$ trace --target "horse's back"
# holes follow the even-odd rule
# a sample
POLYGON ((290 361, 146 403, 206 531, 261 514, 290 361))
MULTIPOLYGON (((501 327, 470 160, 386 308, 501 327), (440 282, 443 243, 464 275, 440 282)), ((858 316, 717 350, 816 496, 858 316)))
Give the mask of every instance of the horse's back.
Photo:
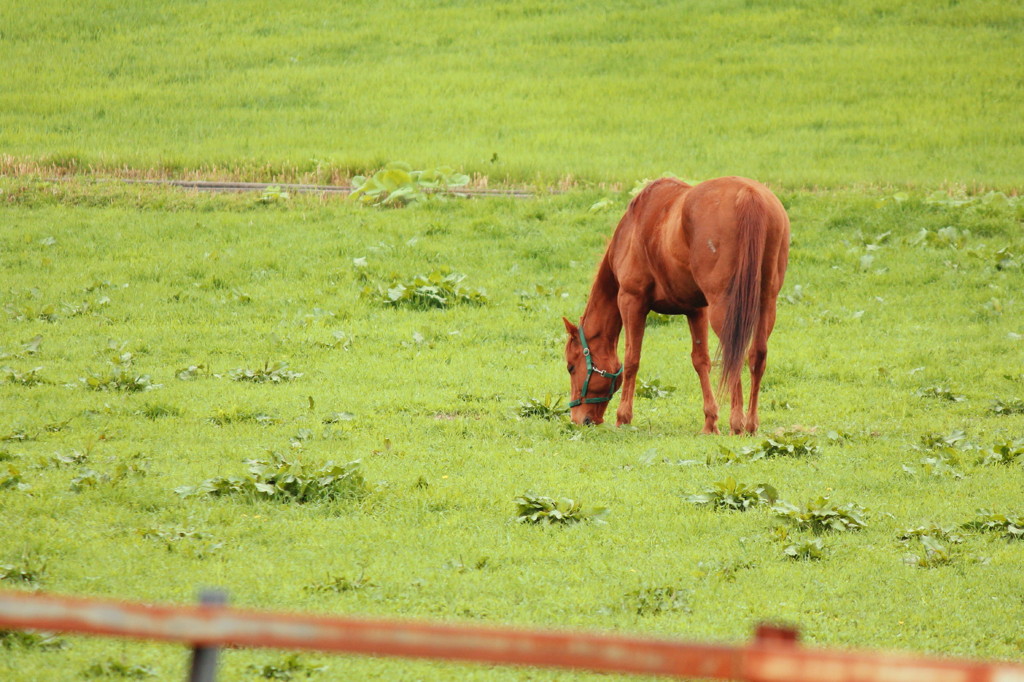
POLYGON ((737 209, 743 200, 766 221, 770 239, 788 238, 789 222, 784 207, 775 195, 764 185, 752 179, 736 176, 709 179, 694 186, 673 178, 661 178, 647 185, 631 202, 619 227, 642 232, 647 240, 665 235, 670 238, 680 229, 687 233, 691 243, 702 237, 731 239, 738 222, 737 209))
POLYGON ((739 261, 754 239, 762 241, 763 249, 759 255, 761 262, 761 275, 766 294, 777 295, 788 262, 789 220, 783 205, 770 189, 757 181, 740 177, 725 177, 703 182, 691 188, 685 198, 681 227, 688 249, 690 268, 705 294, 714 297, 728 290, 739 261))
POLYGON ((758 220, 764 220, 771 239, 788 235, 789 221, 782 203, 766 186, 754 180, 736 176, 731 176, 704 181, 686 190, 684 218, 689 229, 713 230, 725 237, 736 228, 739 221, 738 212, 742 208, 756 212, 758 220))
POLYGON ((729 290, 743 253, 749 242, 751 225, 761 236, 757 240, 765 246, 761 254, 764 295, 777 295, 788 258, 789 222, 783 205, 768 188, 756 181, 740 177, 722 177, 692 185, 667 177, 652 182, 633 199, 612 238, 607 256, 619 285, 628 291, 647 297, 653 309, 668 312, 687 312, 724 297, 729 290))

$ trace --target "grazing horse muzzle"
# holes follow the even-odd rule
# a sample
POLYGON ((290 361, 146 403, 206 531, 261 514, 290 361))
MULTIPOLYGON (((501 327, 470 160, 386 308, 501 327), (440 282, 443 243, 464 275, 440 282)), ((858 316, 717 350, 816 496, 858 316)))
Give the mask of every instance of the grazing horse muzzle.
MULTIPOLYGON (((615 372, 610 372, 598 368, 594 365, 581 323, 579 330, 579 336, 586 364, 587 372, 581 391, 580 398, 570 402, 568 407, 573 408, 585 404, 605 403, 610 401, 617 387, 617 382, 623 371, 623 365, 615 372), (589 398, 587 396, 590 380, 595 373, 611 380, 611 385, 608 394, 589 398)), ((584 424, 588 423, 589 417, 584 420, 584 424)))

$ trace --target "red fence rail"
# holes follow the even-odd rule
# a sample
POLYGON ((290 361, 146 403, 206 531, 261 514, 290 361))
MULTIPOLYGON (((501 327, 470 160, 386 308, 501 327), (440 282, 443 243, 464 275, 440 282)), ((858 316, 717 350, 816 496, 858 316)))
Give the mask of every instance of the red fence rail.
POLYGON ((808 649, 796 644, 796 631, 762 626, 753 642, 742 646, 699 644, 661 639, 598 634, 517 630, 456 625, 267 613, 230 608, 215 603, 192 606, 152 605, 14 592, 0 592, 0 628, 87 634, 184 643, 208 652, 213 647, 259 647, 480 662, 498 664, 565 668, 751 682, 1024 682, 1024 665, 871 653, 842 652, 808 649))

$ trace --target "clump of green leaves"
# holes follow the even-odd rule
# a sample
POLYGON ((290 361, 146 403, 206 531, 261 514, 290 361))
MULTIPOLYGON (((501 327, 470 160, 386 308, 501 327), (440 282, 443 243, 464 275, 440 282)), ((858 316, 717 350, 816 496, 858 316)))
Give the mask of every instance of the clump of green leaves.
POLYGON ((910 542, 915 540, 920 542, 921 553, 910 553, 904 557, 904 562, 910 565, 926 568, 930 568, 951 563, 954 559, 954 554, 946 545, 962 544, 964 539, 955 526, 944 526, 934 523, 930 523, 913 528, 907 528, 898 535, 900 542, 910 542))
POLYGON ((65 317, 70 318, 86 315, 91 313, 95 314, 102 308, 110 304, 110 297, 102 296, 93 303, 86 301, 78 304, 66 303, 62 303, 62 311, 65 317))
POLYGON ((330 333, 331 339, 323 341, 319 340, 310 342, 316 347, 333 350, 337 349, 347 351, 351 349, 353 339, 345 331, 339 330, 335 330, 330 333))
POLYGON ((0 630, 0 648, 9 650, 15 648, 47 650, 62 649, 68 647, 68 641, 57 638, 53 633, 39 632, 30 632, 18 630, 0 630))
POLYGON ((16 428, 6 433, 0 432, 0 442, 22 442, 36 439, 38 434, 39 433, 31 433, 22 428, 16 428))
POLYGON ((518 414, 520 418, 538 418, 550 420, 556 420, 561 419, 571 411, 567 406, 562 404, 562 396, 553 398, 551 394, 547 394, 543 400, 534 397, 530 397, 520 403, 518 414))
POLYGON ((530 310, 534 308, 536 302, 541 299, 554 297, 561 298, 567 298, 568 294, 567 290, 559 287, 555 288, 550 288, 542 284, 537 283, 532 289, 515 291, 515 295, 519 297, 518 307, 522 310, 530 310))
POLYGON ((72 418, 50 422, 43 425, 43 430, 50 433, 57 433, 62 431, 68 427, 72 420, 72 418))
POLYGON ((218 408, 216 411, 208 420, 219 426, 225 426, 240 423, 250 423, 265 426, 271 425, 277 423, 278 419, 265 413, 246 409, 236 406, 228 408, 218 408))
POLYGON ((987 257, 997 270, 1007 270, 1022 267, 1021 257, 1010 251, 1008 247, 1002 247, 993 252, 987 257))
POLYGON ((126 351, 115 355, 108 361, 109 368, 104 372, 91 372, 80 380, 88 389, 98 391, 140 392, 159 388, 160 384, 154 384, 149 376, 137 374, 133 370, 133 354, 126 351))
POLYGON ((81 673, 82 677, 86 679, 115 678, 138 680, 158 676, 157 671, 150 666, 129 664, 111 659, 106 661, 92 664, 81 673))
POLYGON ((162 544, 167 552, 174 552, 184 548, 185 553, 193 557, 201 559, 210 556, 223 548, 223 542, 216 541, 209 533, 190 527, 180 526, 164 526, 145 529, 139 531, 142 538, 162 544))
POLYGON ((795 560, 814 561, 823 559, 825 556, 825 546, 822 538, 810 538, 808 539, 799 539, 787 545, 783 550, 784 555, 795 560))
POLYGON ((302 661, 298 654, 289 654, 280 662, 268 664, 261 666, 253 664, 248 667, 249 672, 265 679, 288 681, 293 680, 299 677, 308 678, 327 669, 327 666, 319 665, 310 665, 302 661))
POLYGON ((1006 399, 996 399, 989 408, 989 412, 996 415, 1003 415, 1003 416, 1024 414, 1024 400, 1016 397, 1006 399))
POLYGON ((1019 439, 1008 440, 1001 443, 997 443, 988 448, 982 450, 982 456, 979 463, 983 465, 1010 465, 1019 461, 1024 462, 1024 438, 1019 439))
POLYGON ((965 450, 971 447, 965 433, 961 430, 955 430, 947 435, 932 433, 922 435, 917 449, 929 451, 937 451, 956 452, 965 450))
POLYGON ((715 509, 743 511, 762 505, 772 505, 778 500, 778 494, 774 487, 765 483, 750 485, 737 482, 734 477, 730 476, 724 480, 716 482, 710 487, 705 489, 702 493, 685 496, 686 501, 696 505, 709 505, 715 509))
POLYGON ((45 557, 33 552, 27 551, 22 553, 17 562, 0 564, 0 581, 4 581, 34 585, 40 583, 47 571, 47 561, 45 557))
POLYGON ((933 535, 927 534, 918 536, 923 553, 911 553, 904 557, 904 562, 910 565, 926 568, 931 568, 952 563, 954 557, 950 550, 944 545, 940 543, 939 538, 933 535))
POLYGON ((256 203, 263 204, 270 204, 287 202, 290 198, 290 194, 279 185, 269 185, 263 189, 260 195, 256 200, 256 203))
POLYGON ((4 308, 5 312, 9 315, 11 319, 18 321, 23 321, 40 320, 52 323, 57 321, 58 317, 54 304, 20 304, 8 303, 4 308))
POLYGON ((964 529, 982 532, 1002 532, 1005 539, 1014 540, 1024 540, 1024 514, 1006 514, 994 512, 984 509, 978 510, 975 520, 961 525, 964 529))
POLYGON ((964 541, 963 536, 957 532, 956 526, 944 526, 934 523, 931 523, 912 528, 906 528, 899 534, 898 539, 904 542, 929 536, 941 541, 959 544, 964 541))
POLYGON ((0 473, 0 490, 18 490, 20 491, 29 489, 30 485, 24 481, 23 477, 20 470, 9 464, 6 468, 6 472, 0 473))
POLYGON ((212 496, 240 495, 253 500, 268 500, 302 504, 315 502, 362 498, 371 491, 362 474, 361 462, 357 460, 342 465, 331 462, 318 466, 307 465, 287 460, 279 453, 272 453, 269 460, 245 460, 249 468, 248 475, 241 477, 220 477, 209 479, 196 486, 185 486, 177 488, 175 492, 185 498, 212 496))
POLYGON ((91 453, 88 447, 85 451, 79 450, 73 450, 67 453, 58 452, 44 461, 39 468, 47 468, 51 467, 58 468, 79 466, 85 463, 88 459, 91 453))
POLYGON ((655 378, 650 381, 646 381, 642 379, 638 379, 636 387, 635 395, 642 398, 651 399, 663 398, 668 396, 676 391, 676 387, 662 384, 659 378, 655 378))
POLYGON ((977 196, 958 195, 954 196, 942 190, 937 190, 924 199, 924 203, 956 208, 976 205, 995 206, 1015 206, 1020 202, 1020 197, 1009 197, 1004 192, 991 191, 983 195, 977 196))
POLYGON ((911 244, 917 246, 929 246, 935 248, 947 248, 955 250, 963 249, 969 240, 971 235, 970 231, 965 229, 960 230, 952 226, 948 226, 934 231, 922 228, 918 234, 910 240, 911 244))
POLYGON ((79 474, 72 479, 69 488, 72 492, 81 492, 88 488, 96 488, 102 486, 116 486, 130 478, 138 478, 144 476, 148 473, 148 465, 142 453, 138 453, 126 461, 119 462, 111 472, 101 472, 88 468, 81 470, 79 474))
POLYGON ((527 492, 513 500, 517 507, 517 511, 514 519, 519 523, 523 523, 543 525, 570 525, 586 521, 603 523, 609 509, 605 507, 586 507, 580 502, 567 498, 560 498, 556 499, 527 492))
POLYGON ((74 492, 81 492, 87 488, 95 488, 103 484, 113 483, 115 479, 109 474, 103 473, 90 469, 85 469, 71 480, 69 489, 74 492))
MULTIPOLYGON (((920 442, 915 448, 927 454, 919 460, 923 470, 929 476, 941 476, 948 475, 958 479, 963 478, 965 474, 962 469, 965 463, 967 454, 976 450, 976 446, 968 441, 965 433, 960 430, 956 430, 947 435, 937 434, 926 434, 921 437, 920 442)), ((904 466, 902 470, 912 475, 916 474, 914 467, 904 466)))
POLYGON ((636 181, 630 191, 630 197, 635 197, 656 180, 666 178, 679 180, 690 185, 698 185, 702 180, 690 178, 681 178, 675 174, 670 172, 666 172, 655 178, 645 177, 636 181))
POLYGON ((459 305, 485 305, 489 299, 483 289, 466 287, 462 284, 467 275, 453 271, 449 266, 443 266, 426 275, 421 274, 404 281, 397 275, 392 276, 390 283, 376 286, 369 285, 363 289, 363 295, 384 305, 395 307, 404 307, 421 310, 434 309, 444 309, 459 305))
POLYGON ((330 592, 339 593, 357 591, 374 585, 362 571, 357 578, 351 578, 344 576, 338 576, 328 575, 324 581, 311 584, 304 588, 307 593, 326 593, 330 592))
POLYGON ((292 381, 302 376, 302 373, 294 372, 288 369, 288 363, 281 361, 272 363, 268 361, 262 366, 254 369, 240 368, 231 371, 227 374, 231 380, 258 383, 280 383, 292 381))
POLYGON ((489 556, 481 556, 474 560, 466 563, 461 556, 459 558, 449 560, 444 563, 444 567, 460 574, 468 573, 473 570, 479 571, 483 570, 489 566, 491 561, 489 556))
POLYGON ((785 501, 779 501, 772 506, 772 511, 781 519, 800 529, 806 529, 818 534, 830 531, 838 532, 858 530, 866 527, 866 509, 855 503, 849 503, 841 506, 834 503, 826 496, 818 496, 800 507, 785 501))
POLYGON ((922 388, 915 392, 915 396, 925 398, 934 399, 951 402, 962 402, 966 400, 966 396, 956 393, 948 387, 940 385, 933 385, 933 386, 922 388))
POLYGON ((210 370, 208 366, 204 364, 200 364, 198 365, 190 365, 189 367, 178 370, 175 375, 179 380, 186 381, 194 380, 202 376, 210 376, 210 370))
POLYGON ((399 207, 425 200, 432 194, 443 194, 468 184, 470 179, 467 175, 457 173, 452 167, 443 166, 428 170, 413 170, 410 165, 400 162, 392 162, 371 176, 354 176, 351 182, 353 190, 350 197, 365 204, 382 207, 399 207))
POLYGON ((655 587, 645 587, 625 593, 620 605, 624 611, 645 617, 676 611, 689 612, 688 597, 688 590, 672 586, 659 586, 655 587))
POLYGON ((692 574, 697 577, 705 580, 713 578, 729 583, 735 582, 741 571, 752 569, 758 565, 755 562, 742 559, 733 559, 735 560, 717 561, 699 561, 692 574))
POLYGON ((43 339, 43 335, 37 335, 29 341, 21 344, 21 352, 15 351, 9 352, 0 348, 0 360, 17 359, 24 359, 28 356, 37 355, 40 351, 43 339))
POLYGON ((797 305, 805 302, 805 291, 803 285, 797 284, 796 283, 788 293, 784 293, 780 296, 780 300, 790 304, 797 305))
POLYGON ((723 445, 718 446, 720 451, 727 461, 738 461, 744 459, 748 459, 752 461, 777 457, 804 457, 818 455, 820 450, 813 437, 810 433, 802 432, 783 432, 767 438, 754 445, 744 447, 735 452, 723 445))
POLYGON ((157 403, 148 403, 137 413, 151 420, 155 420, 168 417, 180 417, 183 411, 175 406, 157 403))
POLYGON ((589 207, 589 212, 594 213, 604 211, 616 205, 617 201, 613 198, 607 197, 596 202, 589 207))
POLYGON ((678 316, 667 315, 650 311, 646 319, 646 326, 649 328, 653 327, 666 326, 678 319, 678 316))
POLYGON ((7 383, 30 387, 50 383, 39 374, 44 367, 38 367, 25 371, 20 371, 10 367, 5 367, 0 368, 0 376, 7 383))

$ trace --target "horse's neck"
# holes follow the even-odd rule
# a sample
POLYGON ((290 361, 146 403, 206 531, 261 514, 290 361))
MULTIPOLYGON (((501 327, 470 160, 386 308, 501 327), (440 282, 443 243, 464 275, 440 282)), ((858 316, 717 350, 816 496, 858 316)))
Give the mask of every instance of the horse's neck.
POLYGON ((618 286, 606 257, 599 266, 581 322, 586 338, 596 340, 599 346, 606 344, 614 350, 622 327, 622 319, 617 305, 618 286))

